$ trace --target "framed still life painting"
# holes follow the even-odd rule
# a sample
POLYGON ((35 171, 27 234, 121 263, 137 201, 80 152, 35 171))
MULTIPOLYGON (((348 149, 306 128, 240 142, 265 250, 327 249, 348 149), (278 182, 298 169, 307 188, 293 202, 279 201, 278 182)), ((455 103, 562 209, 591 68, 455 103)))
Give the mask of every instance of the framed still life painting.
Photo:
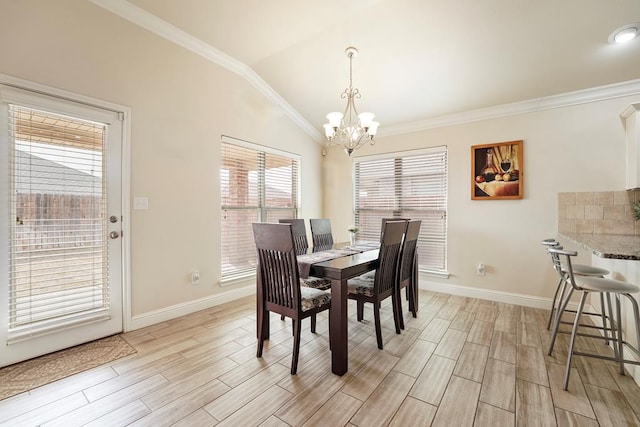
POLYGON ((471 199, 478 200, 522 199, 523 195, 523 140, 498 143, 471 146, 471 199))

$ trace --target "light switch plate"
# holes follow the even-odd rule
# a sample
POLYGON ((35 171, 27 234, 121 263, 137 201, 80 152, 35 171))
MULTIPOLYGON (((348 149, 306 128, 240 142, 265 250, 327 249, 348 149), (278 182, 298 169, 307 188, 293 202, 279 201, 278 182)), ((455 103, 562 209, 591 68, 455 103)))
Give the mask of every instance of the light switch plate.
POLYGON ((134 197, 133 209, 136 210, 147 210, 148 208, 148 198, 146 197, 134 197))

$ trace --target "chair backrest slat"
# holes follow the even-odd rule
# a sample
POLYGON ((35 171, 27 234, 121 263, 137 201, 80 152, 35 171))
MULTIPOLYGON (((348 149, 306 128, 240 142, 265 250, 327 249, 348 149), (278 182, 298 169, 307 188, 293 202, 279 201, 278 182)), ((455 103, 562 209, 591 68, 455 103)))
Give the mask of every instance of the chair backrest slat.
POLYGON ((330 220, 326 218, 322 218, 320 219, 310 219, 310 224, 312 236, 313 243, 314 247, 319 246, 324 246, 322 247, 330 246, 334 244, 334 242, 331 230, 330 220))
POLYGON ((391 292, 395 286, 399 265, 401 248, 406 226, 406 221, 390 221, 385 223, 385 227, 381 244, 379 251, 379 265, 374 278, 374 294, 385 294, 391 292))
POLYGON ((402 282, 411 278, 413 274, 414 268, 415 257, 417 249, 417 245, 421 224, 421 220, 414 220, 408 222, 403 245, 400 272, 400 281, 402 282))
POLYGON ((309 247, 304 219, 279 219, 279 223, 287 224, 285 223, 291 224, 292 228, 292 232, 294 240, 294 245, 296 250, 296 254, 300 255, 306 253, 309 247))
POLYGON ((381 220, 381 224, 380 241, 381 243, 383 237, 385 228, 385 224, 390 221, 408 221, 411 219, 409 218, 382 218, 381 220))

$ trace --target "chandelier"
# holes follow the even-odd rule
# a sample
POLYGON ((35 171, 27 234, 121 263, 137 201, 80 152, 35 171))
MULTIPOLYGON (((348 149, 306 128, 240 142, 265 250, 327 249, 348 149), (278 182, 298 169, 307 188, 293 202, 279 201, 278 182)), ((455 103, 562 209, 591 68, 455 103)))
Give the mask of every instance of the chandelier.
POLYGON ((352 86, 352 59, 358 55, 358 50, 354 47, 349 47, 344 51, 349 60, 349 87, 342 92, 341 98, 348 100, 344 112, 345 113, 335 112, 328 113, 326 117, 329 122, 323 125, 325 130, 326 140, 326 145, 343 145, 345 151, 349 156, 357 149, 369 141, 372 146, 375 142, 374 139, 379 123, 373 120, 375 114, 368 112, 358 113, 355 104, 355 99, 361 97, 360 91, 352 86))

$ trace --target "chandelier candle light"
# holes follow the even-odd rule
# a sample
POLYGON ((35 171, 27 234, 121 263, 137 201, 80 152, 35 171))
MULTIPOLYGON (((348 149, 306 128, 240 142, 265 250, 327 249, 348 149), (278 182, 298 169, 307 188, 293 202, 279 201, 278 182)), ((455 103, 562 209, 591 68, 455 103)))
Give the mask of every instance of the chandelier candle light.
POLYGON ((342 99, 347 99, 347 104, 344 113, 334 112, 327 114, 328 123, 324 124, 325 133, 327 141, 327 145, 343 145, 346 153, 350 156, 354 151, 362 146, 365 142, 370 141, 371 145, 375 143, 374 139, 379 123, 373 120, 374 114, 369 112, 365 112, 358 114, 355 104, 355 99, 361 97, 360 91, 352 86, 352 59, 358 55, 358 50, 354 47, 349 47, 344 51, 349 59, 349 87, 344 90, 341 95, 342 99))

